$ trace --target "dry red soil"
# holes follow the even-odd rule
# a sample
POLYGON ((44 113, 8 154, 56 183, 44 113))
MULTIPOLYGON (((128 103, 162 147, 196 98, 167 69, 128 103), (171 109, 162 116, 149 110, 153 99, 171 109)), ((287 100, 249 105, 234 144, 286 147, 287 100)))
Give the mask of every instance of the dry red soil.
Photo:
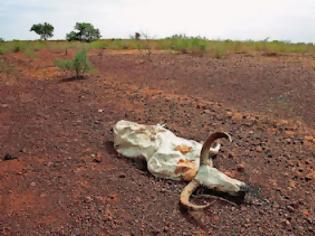
MULTIPOLYGON (((286 55, 272 57, 241 55, 232 55, 222 59, 175 54, 164 52, 155 52, 150 56, 133 51, 92 51, 89 57, 98 71, 85 79, 74 81, 69 79, 52 64, 54 59, 64 57, 64 52, 56 50, 41 50, 32 59, 20 53, 0 56, 0 61, 6 65, 0 75, 0 235, 315 235, 315 80, 314 59, 308 56, 286 55), (178 206, 179 195, 186 183, 154 178, 140 165, 118 156, 113 147, 112 127, 121 118, 147 124, 166 123, 168 128, 180 136, 200 141, 213 131, 228 131, 235 140, 230 144, 224 142, 223 150, 216 158, 215 165, 229 175, 249 183, 255 191, 249 193, 241 204, 232 204, 219 199, 209 208, 203 211, 188 211, 178 206), (4 160, 7 152, 14 160, 4 160)), ((196 202, 212 201, 208 199, 191 198, 196 202)))

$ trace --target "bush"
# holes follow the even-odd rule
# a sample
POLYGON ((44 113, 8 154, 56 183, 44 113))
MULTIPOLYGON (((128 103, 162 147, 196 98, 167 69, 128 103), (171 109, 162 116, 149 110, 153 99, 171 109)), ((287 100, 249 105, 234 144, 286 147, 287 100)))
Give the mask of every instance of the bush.
POLYGON ((57 60, 55 61, 55 65, 63 70, 75 73, 75 78, 78 79, 83 77, 84 73, 89 72, 91 69, 92 68, 87 56, 87 52, 86 50, 82 50, 77 53, 73 59, 57 60))
POLYGON ((17 46, 14 46, 13 51, 14 52, 16 53, 21 51, 21 47, 19 45, 15 45, 17 46))
POLYGON ((170 48, 176 51, 178 51, 182 53, 189 53, 193 54, 202 55, 206 54, 208 50, 208 44, 206 40, 198 37, 188 37, 184 35, 175 35, 170 38, 171 45, 170 43, 170 48))

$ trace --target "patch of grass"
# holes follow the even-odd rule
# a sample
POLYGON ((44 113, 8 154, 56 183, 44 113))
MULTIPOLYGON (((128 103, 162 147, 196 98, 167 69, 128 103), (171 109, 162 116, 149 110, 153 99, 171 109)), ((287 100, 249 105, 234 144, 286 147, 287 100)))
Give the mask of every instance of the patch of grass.
POLYGON ((64 49, 69 48, 80 49, 85 48, 89 46, 88 43, 78 42, 69 42, 61 40, 53 41, 41 41, 37 40, 33 41, 28 41, 13 40, 13 41, 0 42, 0 50, 2 54, 9 53, 20 52, 24 53, 29 56, 34 56, 34 52, 38 51, 38 50, 46 48, 47 49, 64 49))
POLYGON ((73 59, 64 59, 60 60, 60 59, 55 61, 55 65, 61 69, 67 71, 72 72, 70 73, 75 73, 75 78, 78 79, 82 77, 83 77, 84 73, 91 71, 92 67, 87 55, 87 51, 85 50, 80 50, 82 51, 77 52, 73 59))
POLYGON ((165 39, 164 42, 162 40, 163 49, 171 49, 185 54, 187 53, 192 54, 203 55, 207 53, 208 51, 208 44, 207 40, 196 37, 188 37, 180 35, 176 35, 168 39, 165 39))
POLYGON ((107 42, 103 40, 95 40, 97 41, 92 41, 89 45, 90 48, 101 49, 106 49, 107 47, 107 42))

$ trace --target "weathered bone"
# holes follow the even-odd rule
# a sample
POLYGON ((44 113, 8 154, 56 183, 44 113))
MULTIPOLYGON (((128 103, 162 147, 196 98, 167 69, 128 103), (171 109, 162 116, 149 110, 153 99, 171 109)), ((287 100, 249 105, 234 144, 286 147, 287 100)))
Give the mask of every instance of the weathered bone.
POLYGON ((143 125, 128 121, 123 120, 116 123, 114 127, 114 145, 117 152, 126 157, 133 159, 145 159, 150 173, 157 177, 169 179, 191 181, 183 190, 180 197, 180 202, 185 206, 194 210, 201 209, 209 206, 209 204, 200 206, 190 203, 189 199, 194 190, 200 185, 236 196, 244 194, 247 189, 245 183, 227 176, 223 173, 213 167, 211 156, 219 152, 220 144, 217 144, 215 148, 211 147, 215 140, 222 138, 232 140, 229 134, 221 132, 214 133, 209 136, 203 145, 193 140, 189 140, 178 137, 170 131, 159 125, 143 125))

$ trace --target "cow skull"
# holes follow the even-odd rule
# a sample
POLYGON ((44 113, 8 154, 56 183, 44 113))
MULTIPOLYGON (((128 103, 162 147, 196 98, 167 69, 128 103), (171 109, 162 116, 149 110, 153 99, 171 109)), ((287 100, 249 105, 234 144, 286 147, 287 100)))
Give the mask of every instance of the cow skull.
POLYGON ((189 183, 183 190, 180 196, 180 201, 182 205, 195 210, 207 207, 209 205, 196 205, 190 202, 189 199, 194 190, 200 186, 204 186, 208 188, 227 193, 234 196, 243 196, 249 190, 245 183, 229 177, 217 169, 213 167, 212 156, 219 152, 221 146, 218 143, 213 149, 212 145, 218 139, 225 138, 232 142, 232 140, 229 134, 222 132, 217 132, 210 135, 206 140, 203 145, 198 142, 178 137, 173 133, 165 128, 161 125, 144 125, 133 122, 121 120, 114 125, 114 146, 118 153, 128 158, 135 159, 145 159, 147 164, 147 168, 152 175, 166 179, 181 180, 189 181, 189 183))

